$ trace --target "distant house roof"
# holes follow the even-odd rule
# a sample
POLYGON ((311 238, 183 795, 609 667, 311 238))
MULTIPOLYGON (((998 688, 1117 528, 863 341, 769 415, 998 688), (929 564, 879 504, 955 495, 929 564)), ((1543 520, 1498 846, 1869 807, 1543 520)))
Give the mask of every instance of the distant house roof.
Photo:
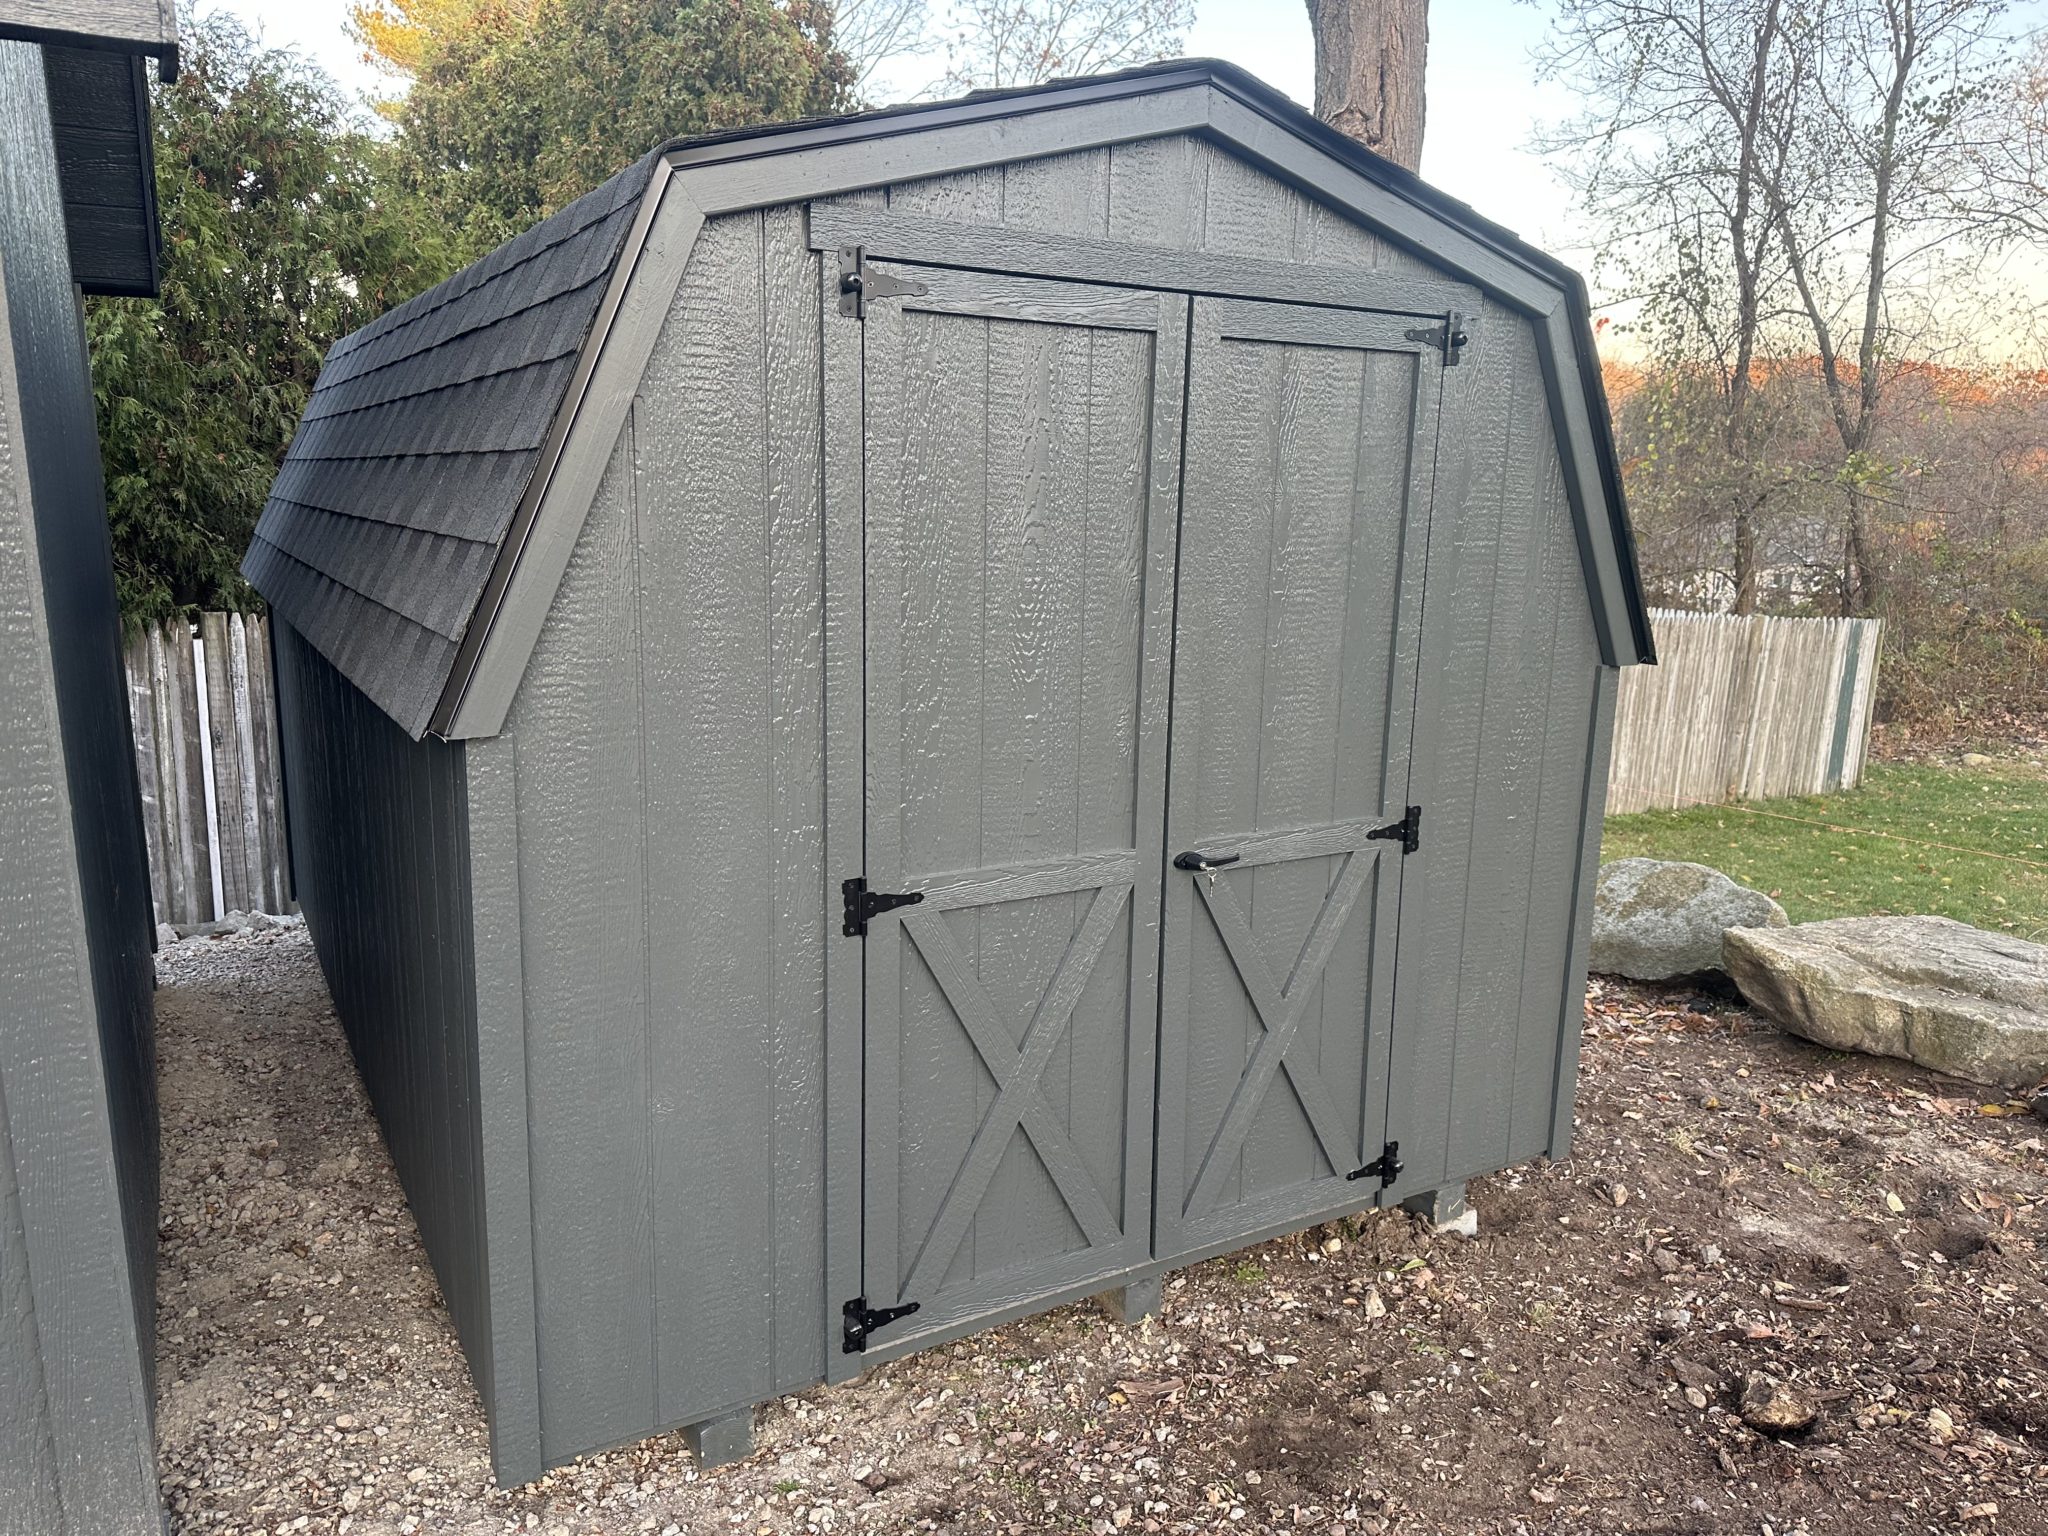
POLYGON ((161 79, 168 82, 177 76, 176 0, 0 0, 0 39, 16 39, 44 44, 124 52, 157 60, 161 79))
POLYGON ((1596 628, 1610 663, 1654 659, 1582 282, 1569 268, 1320 122, 1234 65, 1198 60, 838 118, 774 125, 670 143, 469 268, 333 346, 244 560, 243 573, 278 612, 411 735, 448 734, 504 588, 521 556, 530 518, 581 401, 593 358, 671 171, 696 190, 703 215, 816 197, 902 178, 899 161, 879 151, 855 161, 831 153, 862 142, 1108 102, 1123 103, 1117 138, 1145 138, 1147 101, 1214 93, 1199 130, 1283 174, 1530 315, 1558 378, 1561 443, 1594 589, 1596 628), (1378 216, 1320 182, 1322 167, 1372 191, 1378 216), (719 177, 747 162, 779 156, 769 173, 719 177), (813 150, 823 155, 806 174, 775 175, 813 150))

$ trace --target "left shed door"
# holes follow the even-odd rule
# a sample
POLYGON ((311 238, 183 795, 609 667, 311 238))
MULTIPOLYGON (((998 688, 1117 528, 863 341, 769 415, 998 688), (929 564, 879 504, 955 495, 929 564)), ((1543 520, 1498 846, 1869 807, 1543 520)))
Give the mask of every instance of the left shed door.
POLYGON ((916 1307, 877 1331, 870 1349, 891 1348, 1114 1276, 1149 1259, 1158 903, 1185 297, 952 270, 872 266, 870 272, 923 291, 869 299, 863 322, 828 314, 827 326, 856 327, 861 349, 865 532, 865 876, 874 892, 919 892, 921 901, 874 917, 864 944, 863 1293, 870 1311, 916 1307))

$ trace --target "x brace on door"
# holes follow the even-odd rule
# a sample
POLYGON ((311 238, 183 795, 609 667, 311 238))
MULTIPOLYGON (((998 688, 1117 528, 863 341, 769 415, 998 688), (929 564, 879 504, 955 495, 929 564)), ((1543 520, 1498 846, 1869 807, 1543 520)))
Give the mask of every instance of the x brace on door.
POLYGON ((1339 874, 1322 904, 1284 985, 1276 985, 1240 904, 1227 884, 1198 876, 1195 884, 1259 1018, 1262 1032, 1202 1162, 1183 1214, 1190 1219, 1203 1215, 1215 1201, 1277 1073, 1284 1069, 1332 1172, 1346 1171, 1359 1162, 1358 1149, 1347 1134, 1313 1063, 1297 1047, 1302 1016, 1374 864, 1377 854, 1356 847, 1347 851, 1339 874))
POLYGON ((1108 1245, 1122 1236, 1121 1227, 1095 1187, 1078 1152, 1040 1086, 1041 1075, 1068 1026, 1088 980, 1132 893, 1130 883, 1099 886, 1035 1010, 1021 1045, 1013 1047, 993 1001, 958 949, 942 912, 928 912, 904 918, 904 931, 914 942, 999 1088, 901 1289, 906 1297, 929 1296, 943 1279, 1017 1126, 1022 1125, 1090 1245, 1108 1245))

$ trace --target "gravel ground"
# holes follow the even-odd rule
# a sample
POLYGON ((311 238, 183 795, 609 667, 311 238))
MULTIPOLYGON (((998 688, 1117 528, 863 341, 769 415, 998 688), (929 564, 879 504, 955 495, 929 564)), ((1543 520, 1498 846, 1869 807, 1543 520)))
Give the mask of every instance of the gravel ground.
POLYGON ((2042 1269, 2047 1127, 2011 1106, 1902 1065, 1824 1054, 1708 999, 1597 982, 1589 1004, 1578 1151, 1568 1163, 1515 1171, 1475 1184, 1479 1239, 1437 1237, 1404 1212, 1371 1216, 1213 1262, 1170 1279, 1163 1318, 1130 1329, 1074 1306, 763 1408, 753 1458, 700 1475, 675 1436, 586 1460, 510 1493, 491 1486, 482 1412, 300 927, 180 943, 158 957, 164 1156, 158 1429, 173 1532, 273 1536, 286 1532, 612 1533, 1287 1531, 1382 1533, 2048 1532, 2048 1292, 2042 1269))

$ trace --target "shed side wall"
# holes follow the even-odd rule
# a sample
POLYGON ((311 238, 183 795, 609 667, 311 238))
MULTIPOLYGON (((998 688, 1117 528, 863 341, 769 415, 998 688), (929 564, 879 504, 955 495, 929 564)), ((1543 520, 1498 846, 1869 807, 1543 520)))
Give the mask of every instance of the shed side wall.
POLYGON ((1584 959, 1574 946, 1584 903, 1578 888, 1582 845, 1599 837, 1607 750, 1596 707, 1613 674, 1601 661, 1532 331, 1517 317, 1490 303, 1474 323, 1475 342, 1458 368, 1447 371, 1436 502, 1431 527, 1412 801, 1424 806, 1422 847, 1405 865, 1393 1093, 1387 1135, 1400 1143, 1406 1191, 1509 1166, 1550 1150, 1555 1095, 1568 1090, 1581 1016, 1584 959))
POLYGON ((343 1026, 484 1401, 495 1397, 479 1123, 464 747, 431 739, 414 742, 286 622, 273 616, 280 732, 296 891, 343 1026))
POLYGON ((517 765, 517 828, 542 1443, 549 1462, 815 1381, 823 1375, 823 952, 819 262, 805 245, 801 209, 717 220, 697 248, 505 728, 517 765))
POLYGON ((0 932, 0 1085, 14 1188, 0 1206, 0 1280, 9 1310, 32 1305, 35 1325, 0 1347, 9 1392, 41 1376, 51 1461, 65 1521, 39 1521, 34 1485, 0 1501, 0 1530, 125 1532, 154 1529, 159 1519, 150 1428, 157 1179, 149 894, 92 400, 78 300, 72 285, 40 47, 0 41, 0 347, 0 477, 1 566, 0 725, 0 844, 8 871, 0 932))

